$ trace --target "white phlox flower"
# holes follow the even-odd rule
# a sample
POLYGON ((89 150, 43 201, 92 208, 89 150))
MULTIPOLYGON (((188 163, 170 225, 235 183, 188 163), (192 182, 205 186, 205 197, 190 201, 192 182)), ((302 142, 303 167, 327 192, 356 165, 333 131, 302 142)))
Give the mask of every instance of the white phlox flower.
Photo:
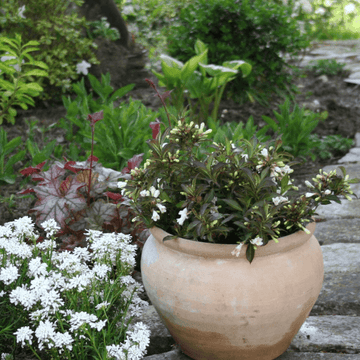
POLYGON ((84 60, 82 62, 77 64, 76 66, 76 70, 77 74, 81 74, 86 75, 88 74, 88 68, 91 67, 91 64, 90 64, 84 60))
POLYGON ((25 341, 26 341, 30 344, 32 344, 33 333, 33 329, 32 331, 29 326, 25 326, 20 328, 13 334, 16 335, 17 343, 20 343, 21 341, 21 345, 23 348, 26 344, 25 341))
POLYGON ((15 288, 10 294, 10 302, 16 305, 20 303, 26 310, 28 310, 37 302, 37 298, 33 292, 26 288, 26 287, 23 283, 21 287, 19 287, 15 288))
POLYGON ((49 238, 56 234, 58 231, 59 230, 61 229, 57 222, 53 219, 49 219, 49 220, 43 222, 41 225, 44 229, 47 234, 47 238, 49 238))
POLYGON ((110 305, 110 303, 106 301, 105 301, 101 303, 100 303, 97 305, 95 307, 96 310, 99 310, 103 308, 105 309, 106 308, 110 305))
POLYGON ((30 260, 29 265, 28 275, 32 277, 35 276, 45 276, 47 273, 47 264, 42 262, 40 257, 37 257, 30 260))
POLYGON ((188 214, 188 210, 189 209, 185 208, 184 209, 178 212, 178 213, 180 216, 181 217, 176 219, 176 220, 179 225, 182 226, 185 220, 189 218, 188 217, 187 212, 188 214))
POLYGON ((0 298, 4 296, 5 294, 6 296, 6 292, 4 291, 0 291, 0 298))
POLYGON ((27 216, 23 217, 15 220, 11 222, 5 223, 7 224, 3 225, 11 229, 12 229, 12 236, 15 237, 29 237, 36 236, 36 234, 34 230, 34 225, 31 218, 27 216))
POLYGON ((51 323, 48 319, 44 321, 40 321, 39 325, 35 331, 35 335, 37 338, 39 342, 39 350, 41 350, 44 348, 44 344, 48 344, 49 349, 50 348, 54 346, 53 345, 52 341, 55 336, 55 324, 51 323))
POLYGON ((73 332, 78 329, 84 324, 95 324, 98 320, 97 316, 93 314, 89 314, 85 312, 81 311, 82 312, 75 312, 71 314, 71 318, 69 321, 71 326, 69 331, 73 332))
POLYGON ((160 219, 160 215, 154 210, 153 210, 151 219, 156 222, 156 221, 160 219))
POLYGON ((263 245, 263 239, 261 237, 257 237, 254 239, 250 240, 251 244, 259 246, 263 245))
POLYGON ((243 243, 240 243, 240 244, 235 247, 235 249, 230 253, 234 256, 239 257, 243 243))
POLYGON ((288 201, 288 198, 287 197, 279 196, 278 197, 272 198, 272 200, 275 205, 276 206, 280 204, 288 201))
POLYGON ((69 350, 71 351, 73 347, 72 344, 74 341, 74 340, 70 334, 69 333, 69 332, 62 333, 56 332, 52 338, 55 344, 56 348, 60 349, 58 350, 60 354, 64 351, 63 350, 62 348, 65 347, 69 350))
POLYGON ((19 276, 18 269, 17 267, 13 265, 9 265, 8 267, 4 267, 1 269, 0 270, 0 281, 1 281, 6 285, 8 285, 15 281, 19 276))
POLYGON ((105 279, 111 271, 111 269, 108 265, 104 264, 95 264, 92 270, 93 273, 97 279, 105 279))

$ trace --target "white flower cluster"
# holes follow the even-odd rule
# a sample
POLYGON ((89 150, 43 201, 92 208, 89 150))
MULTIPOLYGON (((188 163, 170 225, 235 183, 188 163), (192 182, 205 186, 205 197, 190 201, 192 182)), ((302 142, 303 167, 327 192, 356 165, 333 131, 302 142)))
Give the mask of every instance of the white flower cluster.
MULTIPOLYGON (((2 261, 0 272, 0 290, 0 297, 9 296, 10 303, 16 306, 21 305, 29 314, 29 324, 18 328, 15 333, 17 342, 24 346, 33 344, 34 338, 39 350, 47 349, 51 350, 55 349, 60 354, 65 351, 72 351, 81 344, 91 345, 91 332, 107 331, 109 318, 106 312, 118 298, 111 300, 112 289, 126 288, 119 293, 128 308, 122 310, 127 321, 134 316, 140 316, 149 303, 140 299, 138 295, 142 288, 129 274, 135 263, 135 254, 136 246, 130 244, 131 236, 122 234, 104 234, 100 231, 88 230, 87 236, 91 246, 87 248, 75 248, 73 252, 58 252, 53 249, 56 241, 48 240, 49 244, 43 251, 38 244, 29 245, 23 240, 36 235, 30 218, 26 217, 0 227, 0 254, 2 261), (119 266, 121 262, 120 276, 115 282, 110 278, 113 264, 119 266), (93 305, 84 312, 81 305, 81 298, 86 298, 85 307, 89 302, 93 305), (21 286, 16 286, 13 282, 22 280, 21 286), (19 273, 20 267, 28 270, 19 273), (26 260, 28 267, 22 266, 26 260), (81 343, 75 339, 84 339, 81 343), (107 293, 106 298, 104 294, 106 288, 107 293), (67 294, 72 294, 70 299, 67 294), (91 313, 91 309, 97 313, 91 313)), ((114 354, 113 348, 118 349, 119 359, 126 359, 126 350, 130 354, 128 359, 141 359, 144 355, 149 341, 150 331, 141 323, 128 331, 124 344, 107 346, 110 357, 114 354)), ((57 223, 52 220, 42 224, 47 233, 47 239, 58 231, 57 223)), ((102 340, 106 337, 101 335, 102 340)))

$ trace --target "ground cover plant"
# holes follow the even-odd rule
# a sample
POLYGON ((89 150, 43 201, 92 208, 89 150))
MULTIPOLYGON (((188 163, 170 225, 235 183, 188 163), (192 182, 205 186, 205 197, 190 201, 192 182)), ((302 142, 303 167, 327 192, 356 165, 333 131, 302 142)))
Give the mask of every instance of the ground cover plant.
POLYGON ((46 232, 46 238, 41 241, 30 218, 24 217, 0 227, 0 259, 1 263, 0 278, 0 347, 1 359, 15 359, 17 347, 26 347, 39 359, 109 359, 114 358, 139 359, 146 353, 150 332, 142 322, 131 323, 134 316, 139 316, 148 304, 138 297, 141 287, 130 275, 135 263, 135 246, 130 244, 130 236, 122 234, 104 234, 100 231, 87 230, 87 238, 90 245, 86 248, 77 248, 72 252, 57 252, 55 234, 61 229, 53 219, 41 223, 46 232))

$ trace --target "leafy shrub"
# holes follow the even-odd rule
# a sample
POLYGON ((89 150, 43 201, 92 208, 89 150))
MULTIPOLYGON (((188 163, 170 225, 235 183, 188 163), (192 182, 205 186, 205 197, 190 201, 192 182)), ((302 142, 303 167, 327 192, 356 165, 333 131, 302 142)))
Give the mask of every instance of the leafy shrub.
POLYGON ((38 77, 41 76, 45 77, 49 75, 45 70, 36 69, 39 67, 43 69, 48 69, 46 64, 39 61, 35 61, 29 53, 38 50, 36 46, 40 44, 35 41, 31 41, 22 46, 21 36, 17 33, 14 39, 10 39, 6 37, 0 37, 0 126, 4 119, 13 124, 15 123, 15 117, 17 112, 12 106, 17 105, 24 109, 28 109, 28 105, 34 106, 34 102, 33 97, 39 96, 43 89, 38 83, 30 81, 34 76, 38 77), (26 63, 25 58, 28 60, 26 63), (27 69, 31 66, 30 70, 27 69))
POLYGON ((90 22, 90 28, 87 32, 88 37, 92 39, 96 38, 97 36, 101 36, 105 38, 107 38, 113 41, 120 39, 120 34, 117 28, 110 28, 110 25, 106 17, 102 17, 101 19, 96 21, 90 22))
POLYGON ((7 140, 7 132, 2 128, 0 128, 0 186, 4 183, 12 184, 15 183, 16 176, 14 170, 14 165, 25 157, 26 151, 18 149, 23 141, 20 136, 15 138, 10 141, 7 140), (15 153, 14 155, 15 150, 19 150, 15 153))
POLYGON ((310 135, 310 140, 314 143, 312 144, 314 154, 322 159, 327 159, 332 158, 336 156, 342 155, 347 152, 354 146, 354 140, 342 137, 341 135, 329 135, 325 137, 321 138, 316 134, 310 135))
POLYGON ((318 59, 320 60, 310 62, 308 69, 313 71, 318 75, 336 75, 340 74, 344 71, 345 63, 339 63, 334 59, 318 59))
POLYGON ((294 55, 307 46, 308 42, 305 36, 300 34, 296 21, 291 18, 292 8, 278 4, 274 1, 251 0, 194 0, 182 8, 178 16, 179 24, 174 24, 170 30, 168 48, 170 55, 180 60, 185 61, 195 55, 194 46, 197 38, 207 44, 209 48, 208 57, 209 62, 217 64, 240 58, 253 66, 253 72, 245 79, 238 77, 233 81, 230 88, 234 98, 240 99, 250 92, 255 92, 261 96, 273 92, 275 87, 281 90, 288 88, 291 79, 284 69, 285 61, 280 55, 285 52, 294 55))
POLYGON ((42 94, 41 98, 50 98, 59 92, 57 88, 61 88, 64 93, 70 89, 71 82, 79 77, 76 71, 76 64, 84 60, 94 64, 99 64, 92 50, 96 47, 92 40, 83 36, 82 31, 88 27, 85 18, 78 18, 77 13, 65 14, 70 4, 82 5, 83 0, 28 0, 23 11, 19 11, 22 2, 18 0, 3 0, 2 5, 3 13, 0 12, 0 21, 2 29, 2 34, 11 37, 16 33, 20 33, 24 41, 35 40, 39 42, 40 51, 36 53, 36 59, 43 61, 47 64, 52 65, 49 69, 49 79, 39 84, 45 86, 47 91, 42 94))
POLYGON ((140 153, 144 153, 149 151, 145 141, 151 137, 151 130, 148 125, 154 121, 158 113, 146 108, 140 101, 134 101, 130 98, 128 103, 121 103, 119 107, 114 107, 114 102, 131 90, 135 84, 128 85, 114 92, 110 84, 110 74, 102 75, 102 83, 89 73, 88 77, 94 91, 100 97, 95 100, 92 93, 88 94, 83 79, 79 82, 73 85, 73 89, 77 96, 74 100, 69 97, 62 96, 64 105, 67 110, 67 116, 59 121, 59 127, 66 129, 67 135, 67 140, 77 144, 80 148, 86 150, 86 155, 77 158, 82 161, 89 156, 91 148, 91 131, 89 122, 86 120, 89 113, 93 113, 102 110, 104 113, 104 118, 102 122, 98 124, 97 131, 95 137, 96 146, 93 153, 98 157, 103 166, 117 170, 121 170, 126 164, 128 159, 134 155, 140 153))
POLYGON ((290 109, 290 101, 288 97, 283 104, 279 105, 280 113, 273 111, 276 118, 276 121, 271 118, 266 116, 262 116, 263 120, 268 124, 268 128, 272 129, 276 133, 282 136, 282 146, 284 150, 290 153, 295 157, 299 156, 304 157, 310 156, 314 160, 317 156, 312 152, 313 144, 309 136, 316 127, 320 119, 325 119, 327 116, 327 111, 320 114, 312 112, 295 104, 292 111, 290 109))
POLYGON ((161 55, 162 63, 162 74, 153 71, 159 80, 159 85, 172 92, 170 98, 178 111, 182 111, 186 102, 190 108, 191 117, 199 123, 203 120, 207 120, 209 116, 213 119, 216 119, 218 115, 218 110, 223 93, 228 82, 234 80, 240 67, 244 78, 251 73, 251 66, 242 60, 224 61, 221 66, 208 63, 207 59, 208 47, 198 39, 195 44, 195 49, 196 55, 190 59, 185 64, 166 55, 161 55), (214 105, 210 114, 210 105, 214 105))

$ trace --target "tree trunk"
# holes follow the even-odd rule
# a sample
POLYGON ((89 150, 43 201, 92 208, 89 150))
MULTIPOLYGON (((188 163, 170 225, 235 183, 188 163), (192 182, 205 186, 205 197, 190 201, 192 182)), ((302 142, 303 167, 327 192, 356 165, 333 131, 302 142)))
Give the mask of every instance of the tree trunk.
POLYGON ((120 12, 115 3, 114 0, 85 0, 82 7, 84 11, 85 16, 88 21, 92 21, 97 20, 102 17, 106 17, 108 22, 110 23, 110 26, 118 29, 120 34, 120 39, 115 42, 129 49, 130 39, 126 24, 120 13, 120 12), (93 12, 95 8, 97 11, 93 12))

